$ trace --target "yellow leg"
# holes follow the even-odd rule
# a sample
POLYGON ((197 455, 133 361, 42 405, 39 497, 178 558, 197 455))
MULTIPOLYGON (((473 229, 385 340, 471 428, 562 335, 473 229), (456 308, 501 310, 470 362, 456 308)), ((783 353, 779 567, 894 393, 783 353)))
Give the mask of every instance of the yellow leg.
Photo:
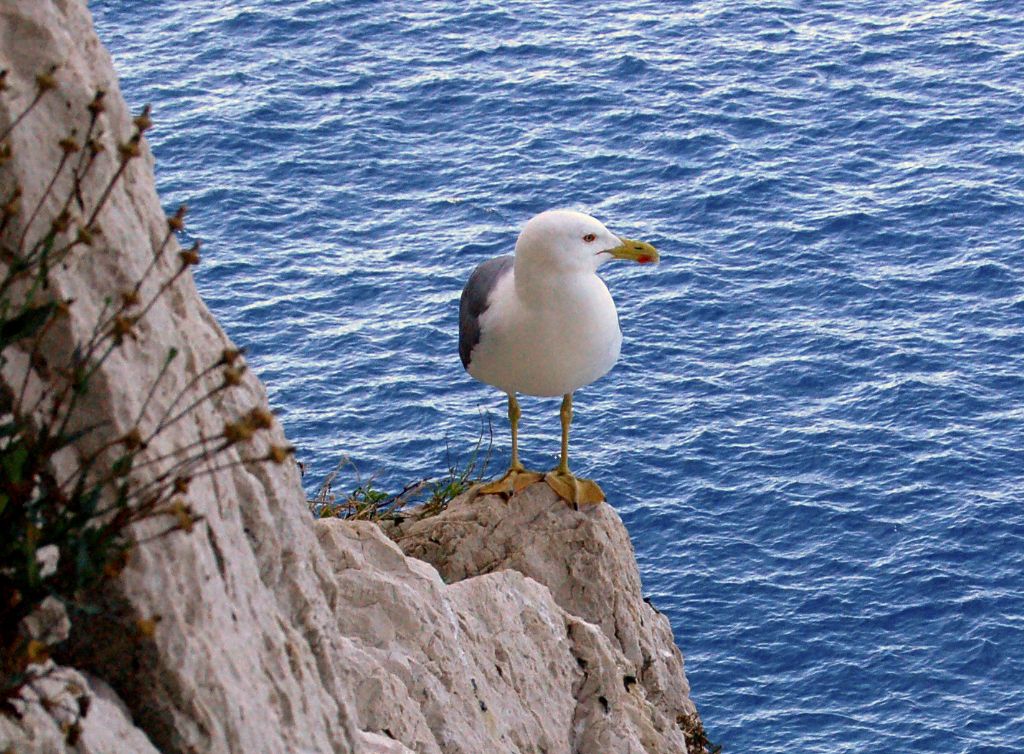
POLYGON ((519 459, 518 448, 518 425, 521 415, 521 411, 517 400, 514 393, 508 393, 508 416, 511 428, 511 460, 510 469, 521 470, 525 470, 519 459))
POLYGON ((564 395, 560 411, 561 429, 561 452, 559 465, 555 470, 545 475, 545 481, 560 497, 577 508, 581 504, 593 504, 603 502, 606 498, 599 485, 591 480, 577 478, 569 470, 568 459, 569 431, 573 416, 572 393, 564 395))
POLYGON ((572 393, 564 395, 560 411, 561 435, 561 447, 560 462, 557 471, 564 474, 570 473, 568 463, 568 445, 569 431, 573 417, 572 400, 572 393))
POLYGON ((499 494, 507 498, 545 477, 540 473, 528 471, 519 460, 518 447, 518 425, 521 414, 520 408, 514 393, 508 393, 508 417, 510 422, 512 446, 510 467, 506 473, 499 479, 489 483, 480 488, 480 494, 499 494))

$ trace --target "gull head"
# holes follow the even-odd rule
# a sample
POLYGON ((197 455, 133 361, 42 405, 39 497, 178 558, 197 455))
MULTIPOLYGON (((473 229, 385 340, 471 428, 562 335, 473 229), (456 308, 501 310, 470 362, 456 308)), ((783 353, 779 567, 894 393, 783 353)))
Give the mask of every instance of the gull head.
POLYGON ((597 219, 581 212, 570 210, 550 210, 534 216, 527 222, 518 238, 515 251, 517 263, 521 261, 532 267, 542 267, 552 272, 594 272, 602 264, 611 259, 627 259, 641 264, 659 262, 659 256, 654 247, 647 243, 617 236, 610 231, 597 219))

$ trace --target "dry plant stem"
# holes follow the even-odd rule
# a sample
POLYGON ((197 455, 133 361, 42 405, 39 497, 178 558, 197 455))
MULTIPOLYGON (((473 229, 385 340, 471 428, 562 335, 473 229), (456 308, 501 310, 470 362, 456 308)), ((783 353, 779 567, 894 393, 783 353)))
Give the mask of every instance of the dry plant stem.
MULTIPOLYGON (((428 477, 424 479, 408 484, 397 494, 386 500, 374 507, 376 511, 376 515, 393 513, 406 505, 408 499, 420 491, 431 481, 428 477)), ((374 513, 370 510, 366 510, 356 514, 355 518, 359 519, 374 513)), ((348 501, 352 508, 351 501, 348 501)))
MULTIPOLYGON (((152 308, 160 297, 181 277, 187 267, 183 266, 170 278, 164 282, 150 300, 139 313, 133 316, 135 323, 140 322, 152 308)), ((95 331, 96 336, 110 336, 109 330, 119 317, 126 315, 131 306, 124 301, 105 319, 101 317, 96 326, 95 331)), ((141 286, 141 280, 132 291, 137 292, 141 286)), ((91 352, 86 354, 91 357, 91 352)))
MULTIPOLYGON (((183 415, 187 413, 198 404, 194 403, 188 408, 178 415, 170 422, 166 424, 167 418, 183 397, 187 394, 206 376, 218 368, 221 364, 215 363, 194 376, 190 379, 164 411, 158 422, 157 429, 153 432, 162 431, 162 428, 171 424, 183 415)), ((211 389, 208 395, 212 396, 216 392, 225 388, 223 384, 215 388, 211 389)))
POLYGON ((47 198, 51 194, 56 183, 64 168, 68 161, 69 153, 65 151, 62 156, 52 177, 25 224, 20 238, 18 244, 18 250, 23 251, 31 227, 47 198))
MULTIPOLYGON (((222 437, 221 433, 216 435, 203 436, 187 445, 181 446, 170 452, 146 460, 137 464, 133 464, 132 469, 136 470, 157 464, 172 458, 180 453, 201 446, 205 449, 202 452, 179 462, 181 463, 201 457, 206 452, 210 452, 206 445, 222 437)), ((125 438, 117 437, 106 442, 90 454, 82 459, 82 466, 91 466, 105 452, 116 446, 123 444, 125 438)), ((79 476, 77 470, 56 485, 60 489, 64 489, 79 476)), ((144 446, 147 442, 141 441, 139 446, 144 446)), ((213 452, 218 452, 224 448, 220 447, 213 452)))
MULTIPOLYGON (((66 432, 82 392, 70 385, 64 389, 71 390, 70 400, 64 414, 58 429, 58 435, 64 435, 66 432)), ((80 380, 81 383, 87 383, 100 367, 117 345, 115 343, 111 343, 101 357, 95 361, 91 367, 86 371, 80 380)))
MULTIPOLYGON (((9 272, 0 283, 0 297, 4 296, 13 284, 21 280, 30 272, 33 265, 37 264, 40 258, 45 254, 51 258, 47 263, 50 267, 61 262, 73 248, 82 242, 75 240, 57 249, 46 250, 46 243, 55 243, 57 235, 52 232, 37 242, 25 257, 18 260, 22 269, 19 271, 9 272)), ((4 228, 5 220, 0 225, 0 233, 4 228)), ((37 285, 44 281, 37 281, 37 285)))
POLYGON ((68 494, 80 484, 86 481, 87 473, 104 452, 121 443, 120 437, 106 442, 90 454, 81 458, 76 469, 66 477, 55 484, 55 488, 68 494), (74 485, 70 484, 75 481, 74 485))
MULTIPOLYGON (((89 147, 98 118, 99 112, 90 108, 90 118, 85 135, 82 142, 84 148, 79 157, 78 164, 75 168, 76 179, 80 180, 84 177, 83 168, 87 159, 91 162, 96 153, 89 147)), ((96 102, 97 98, 102 99, 101 95, 98 90, 92 102, 96 102)))
MULTIPOLYGON (((218 432, 216 435, 202 435, 197 439, 185 445, 175 448, 175 450, 155 457, 149 458, 142 462, 133 466, 136 470, 160 463, 169 459, 173 458, 183 452, 188 451, 201 446, 205 446, 217 440, 224 440, 219 450, 229 447, 231 443, 223 439, 223 434, 218 432)), ((200 456, 190 456, 190 458, 197 458, 200 456)))
POLYGON ((65 379, 65 384, 62 390, 54 396, 47 390, 42 390, 33 405, 26 410, 21 406, 15 406, 16 412, 22 415, 31 415, 42 409, 43 405, 47 399, 52 397, 53 401, 50 408, 50 417, 51 423, 56 421, 56 417, 62 409, 66 398, 68 394, 73 388, 73 380, 65 379))
MULTIPOLYGON (((76 380, 69 381, 64 387, 59 397, 62 401, 69 391, 71 391, 71 401, 65 413, 64 420, 59 428, 61 432, 65 431, 73 410, 77 406, 78 392, 75 388, 75 382, 82 383, 88 382, 109 356, 121 344, 112 337, 104 352, 97 359, 92 360, 96 351, 107 337, 111 337, 108 329, 115 319, 126 311, 126 307, 123 302, 109 317, 105 314, 112 304, 109 299, 105 302, 81 359, 82 364, 89 365, 86 372, 76 380)), ((168 287, 168 283, 164 283, 142 313, 136 317, 140 321, 143 315, 149 311, 155 301, 168 287)), ((180 270, 169 282, 173 282, 181 274, 180 270)))
MULTIPOLYGON (((91 150, 83 150, 78 167, 73 170, 73 186, 65 198, 58 215, 63 215, 69 211, 71 203, 79 192, 80 185, 95 164, 95 157, 99 153, 91 150), (90 152, 86 161, 86 151, 90 152)), ((36 241, 22 261, 26 268, 21 273, 7 276, 0 285, 0 295, 4 294, 10 286, 28 272, 30 267, 46 248, 46 244, 55 242, 56 234, 52 231, 36 241)), ((59 263, 77 246, 83 243, 80 239, 75 238, 62 246, 50 251, 54 263, 59 263)), ((53 182, 41 198, 40 203, 44 201, 48 194, 52 193, 53 182)), ((91 134, 96 118, 93 114, 87 134, 91 134)), ((5 217, 0 225, 0 232, 6 227, 9 217, 5 217)))
MULTIPOLYGON (((174 524, 166 529, 146 537, 137 540, 137 544, 141 545, 158 540, 170 534, 181 530, 180 524, 174 524)), ((203 517, 199 516, 192 516, 191 520, 193 524, 203 520, 203 517)), ((174 515, 170 512, 161 515, 174 515)))
MULTIPOLYGON (((133 494, 137 496, 143 496, 153 488, 162 487, 165 483, 178 477, 187 477, 191 480, 209 476, 227 470, 247 466, 251 464, 265 462, 271 459, 267 456, 245 457, 215 465, 206 467, 198 471, 190 471, 184 467, 193 466, 199 461, 212 457, 216 453, 209 453, 193 457, 176 465, 164 472, 158 477, 134 490, 133 494)), ((222 452, 227 446, 222 446, 215 452, 222 452)), ((170 492, 168 497, 173 497, 176 493, 170 492)))
MULTIPOLYGON (((112 341, 103 353, 84 373, 66 381, 61 391, 55 396, 53 406, 51 410, 51 420, 55 423, 59 414, 63 410, 63 416, 60 420, 57 436, 64 435, 76 408, 81 393, 75 384, 86 384, 102 365, 118 344, 112 341), (70 401, 65 407, 63 402, 70 397, 70 401)), ((86 355, 81 360, 82 365, 88 365, 92 354, 101 341, 94 343, 90 342, 86 355)), ((47 397, 47 392, 43 391, 33 408, 33 412, 40 407, 47 397)))
POLYGON ((428 477, 407 485, 403 489, 395 498, 396 503, 395 508, 403 507, 408 501, 408 499, 420 492, 431 481, 428 477))
POLYGON ((73 201, 78 200, 80 210, 84 212, 84 200, 81 195, 81 186, 95 164, 98 153, 89 139, 92 129, 92 122, 90 126, 85 142, 85 146, 79 159, 79 163, 73 172, 73 187, 62 206, 62 211, 69 211, 73 201))
POLYGON ((140 321, 150 311, 152 307, 160 297, 164 293, 181 277, 188 268, 188 265, 183 264, 175 273, 173 276, 165 281, 147 304, 143 308, 137 316, 140 321))
POLYGON ((331 497, 331 492, 334 480, 335 480, 343 467, 347 464, 351 462, 347 455, 343 455, 341 459, 323 481, 317 493, 316 498, 317 502, 328 502, 331 497))
POLYGON ((162 256, 174 234, 173 230, 168 230, 163 239, 160 245, 154 253, 150 262, 140 278, 135 284, 132 289, 132 294, 138 294, 141 290, 143 282, 153 270, 162 256))
MULTIPOLYGON (((110 307, 111 302, 107 301, 90 338, 81 363, 89 364, 112 323, 119 316, 125 313, 127 307, 122 303, 110 317, 105 317, 105 310, 110 307)), ((143 309, 136 317, 136 321, 140 321, 151 309, 156 302, 184 272, 187 266, 183 265, 173 276, 163 283, 143 309)), ((149 440, 199 405, 204 401, 227 386, 222 385, 198 399, 180 414, 166 424, 160 423, 149 436, 149 440)), ((71 400, 60 428, 61 432, 65 431, 69 420, 77 403, 78 394, 73 381, 67 384, 59 397, 62 402, 68 391, 71 390, 71 400)), ((111 340, 103 354, 98 358, 78 381, 87 382, 95 373, 119 344, 116 340, 111 340)), ((136 289, 141 285, 141 281, 137 284, 136 289)))
MULTIPOLYGON (((143 274, 130 290, 133 295, 137 295, 141 290, 143 283, 152 272, 162 255, 173 235, 173 231, 168 231, 143 274)), ((160 287, 150 300, 134 318, 141 320, 150 310, 163 293, 167 291, 182 275, 187 268, 184 264, 173 276, 162 283, 160 287)), ((111 326, 117 317, 127 312, 130 307, 127 303, 123 302, 117 311, 105 320, 101 320, 95 329, 102 331, 111 326)))
MULTIPOLYGON (((11 287, 15 283, 21 280, 32 271, 32 264, 34 260, 29 258, 21 259, 15 257, 11 264, 5 272, 6 273, 0 284, 0 299, 4 300, 5 305, 11 304, 6 299, 6 293, 11 287)), ((30 290, 25 297, 32 295, 42 283, 37 279, 30 290)), ((4 230, 9 217, 5 216, 2 222, 0 222, 0 233, 4 230)), ((42 246, 42 240, 38 245, 42 246)), ((8 247, 7 251, 12 251, 8 247)))
POLYGON ((32 101, 24 111, 2 132, 0 132, 0 141, 5 140, 9 135, 24 119, 36 106, 46 93, 48 89, 40 89, 32 101))
MULTIPOLYGON (((77 142, 75 130, 59 144, 63 151, 21 228, 22 195, 17 189, 3 206, 0 227, 17 246, 2 248, 9 265, 0 276, 0 318, 7 345, 13 345, 27 361, 25 373, 0 389, 11 425, 0 448, 4 470, 13 469, 3 481, 0 515, 13 539, 5 539, 0 574, 0 650, 16 654, 0 663, 0 712, 12 711, 11 702, 41 674, 31 667, 52 647, 16 639, 17 625, 45 596, 54 595, 71 608, 87 608, 90 590, 116 576, 131 548, 175 531, 190 531, 199 519, 187 501, 190 480, 253 464, 286 462, 291 449, 271 444, 257 456, 251 440, 273 423, 270 413, 257 407, 229 422, 217 433, 192 432, 198 439, 143 461, 147 443, 206 403, 219 405, 218 395, 239 383, 246 365, 235 362, 241 352, 227 348, 216 363, 188 379, 185 389, 171 392, 170 406, 153 408, 178 350, 170 348, 137 411, 132 430, 111 438, 116 428, 97 433, 109 420, 87 426, 82 407, 109 358, 128 336, 145 340, 150 332, 138 325, 199 257, 197 246, 181 253, 180 267, 156 276, 185 214, 184 207, 168 220, 168 229, 152 248, 143 273, 129 288, 105 299, 90 331, 50 365, 42 348, 73 302, 57 300, 48 292, 51 270, 82 246, 91 247, 102 232, 97 223, 131 160, 139 156, 142 133, 149 127, 148 109, 133 120, 136 130, 131 139, 118 145, 116 168, 107 180, 89 177, 110 164, 97 158, 104 151, 97 118, 104 110, 100 91, 89 106, 90 118, 84 142, 77 142), (62 558, 56 573, 41 578, 34 555, 45 544, 76 555, 62 558), (167 516, 170 526, 142 539, 129 528, 136 522, 167 516), (57 481, 53 461, 67 452, 75 465, 64 480, 57 481), (138 427, 150 411, 160 418, 144 440, 138 427), (211 388, 205 379, 222 366, 225 374, 211 388), (156 291, 143 302, 144 285, 156 291), (57 186, 72 182, 65 197, 57 186), (82 453, 83 437, 93 448, 82 453), (52 218, 50 204, 62 205, 52 218)), ((22 121, 55 83, 52 70, 37 77, 39 93, 0 138, 22 121)), ((393 503, 402 504, 408 488, 393 503)))
MULTIPOLYGON (((28 254, 21 260, 24 269, 14 274, 8 274, 0 285, 0 296, 4 295, 11 286, 32 270, 32 265, 44 255, 48 254, 53 257, 50 264, 60 263, 74 247, 82 243, 80 239, 75 239, 55 250, 51 248, 47 252, 47 247, 52 245, 56 239, 56 233, 53 229, 34 244, 28 254)), ((19 251, 23 248, 31 224, 36 214, 51 194, 57 179, 67 160, 67 153, 65 152, 52 179, 43 193, 24 230, 19 245, 19 251)), ((75 171, 74 186, 64 201, 60 214, 67 212, 79 185, 94 163, 95 153, 93 153, 85 164, 84 171, 75 171)), ((107 200, 113 187, 123 170, 125 161, 105 189, 103 197, 97 205, 87 227, 92 227, 95 218, 107 200)), ((30 298, 38 291, 38 286, 45 282, 44 278, 39 276, 26 296, 30 298)), ((93 113, 89 128, 90 134, 96 117, 93 113)), ((0 229, 2 231, 9 218, 5 217, 0 229)), ((27 113, 23 113, 19 120, 27 113)))
POLYGON ((221 383, 208 391, 203 395, 196 399, 172 418, 168 420, 165 413, 165 417, 161 419, 157 426, 148 437, 147 441, 156 435, 170 427, 192 412, 197 407, 217 394, 223 391, 230 386, 226 383, 221 383))
MULTIPOLYGON (((222 452, 233 444, 225 441, 213 449, 205 448, 201 451, 186 458, 176 462, 152 479, 136 489, 136 494, 143 495, 153 488, 158 488, 169 481, 179 477, 186 477, 192 475, 191 469, 197 463, 205 458, 222 452)), ((233 461, 230 466, 239 464, 233 461)))
MULTIPOLYGON (((154 438, 168 427, 185 416, 203 403, 228 387, 226 384, 221 384, 197 399, 169 422, 163 423, 163 418, 157 427, 141 440, 141 445, 148 445, 154 438)), ((140 468, 172 458, 182 451, 201 445, 205 446, 209 443, 222 438, 221 434, 204 436, 186 446, 176 448, 173 452, 149 459, 133 467, 140 468)), ((139 423, 159 383, 165 374, 171 362, 171 356, 165 362, 153 384, 134 424, 139 423)), ((202 372, 185 385, 175 398, 171 405, 177 404, 183 396, 189 392, 202 377, 217 368, 220 364, 215 364, 202 372)), ((84 460, 85 463, 92 463, 104 452, 121 443, 123 438, 114 438, 101 446, 84 460)), ((74 478, 73 475, 59 483, 62 490, 74 478)))
MULTIPOLYGON (((12 216, 5 214, 0 221, 0 233, 4 232, 12 216)), ((4 284, 0 285, 0 293, 2 293, 8 286, 5 279, 4 284)))
POLYGON ((28 362, 18 393, 17 398, 13 405, 12 412, 18 413, 23 404, 30 378, 33 373, 33 363, 39 355, 39 349, 41 344, 56 321, 56 318, 50 318, 45 324, 39 334, 34 338, 30 352, 28 362))
POLYGON ((73 201, 78 198, 80 203, 80 207, 84 212, 84 202, 81 197, 80 189, 83 182, 90 172, 95 163, 99 150, 92 140, 93 134, 98 117, 98 113, 91 113, 90 120, 82 145, 77 165, 73 167, 73 188, 68 194, 62 207, 62 211, 68 211, 73 201))
POLYGON ((121 177, 130 161, 130 158, 122 158, 116 171, 108 182, 101 195, 100 199, 90 215, 88 220, 85 225, 86 228, 92 228, 100 212, 109 198, 117 182, 121 177))
MULTIPOLYGON (((124 156, 120 161, 118 168, 106 184, 98 201, 84 226, 85 230, 95 228, 95 222, 110 196, 116 184, 120 179, 132 157, 124 156)), ((75 173, 75 189, 69 193, 64 205, 64 210, 68 208, 81 182, 94 163, 96 153, 94 151, 90 156, 85 165, 85 173, 75 173)), ((59 262, 76 246, 83 242, 76 238, 56 251, 54 262, 59 262)), ((42 242, 53 239, 48 235, 42 242)), ((9 284, 0 288, 1 294, 9 284)), ((138 139, 138 133, 132 139, 138 139)), ((40 245, 38 241, 34 250, 40 245)), ((90 123, 90 132, 93 127, 90 123)))
POLYGON ((112 505, 98 508, 96 515, 100 517, 113 516, 110 520, 113 528, 122 529, 129 525, 153 518, 173 515, 172 511, 165 509, 168 503, 175 498, 174 494, 152 498, 145 502, 129 508, 112 505))
POLYGON ((158 374, 152 384, 134 421, 134 425, 138 425, 141 421, 153 398, 159 386, 165 377, 172 362, 176 357, 178 353, 177 349, 171 348, 158 374))

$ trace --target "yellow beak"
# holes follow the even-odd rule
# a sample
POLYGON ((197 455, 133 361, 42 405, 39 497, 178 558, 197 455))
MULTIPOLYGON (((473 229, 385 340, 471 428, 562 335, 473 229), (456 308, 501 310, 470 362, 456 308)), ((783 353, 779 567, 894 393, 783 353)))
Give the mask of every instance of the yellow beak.
POLYGON ((601 253, 607 253, 617 259, 623 259, 635 261, 640 264, 657 263, 660 259, 658 252, 653 246, 645 242, 624 238, 620 238, 621 244, 613 248, 602 251, 601 253))

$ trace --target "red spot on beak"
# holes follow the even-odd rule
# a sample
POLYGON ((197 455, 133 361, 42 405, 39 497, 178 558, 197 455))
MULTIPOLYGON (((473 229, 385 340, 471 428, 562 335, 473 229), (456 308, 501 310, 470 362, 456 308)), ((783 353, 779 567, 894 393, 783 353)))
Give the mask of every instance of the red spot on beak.
POLYGON ((637 258, 637 262, 640 264, 645 264, 649 263, 653 261, 651 257, 647 255, 642 255, 637 258))

